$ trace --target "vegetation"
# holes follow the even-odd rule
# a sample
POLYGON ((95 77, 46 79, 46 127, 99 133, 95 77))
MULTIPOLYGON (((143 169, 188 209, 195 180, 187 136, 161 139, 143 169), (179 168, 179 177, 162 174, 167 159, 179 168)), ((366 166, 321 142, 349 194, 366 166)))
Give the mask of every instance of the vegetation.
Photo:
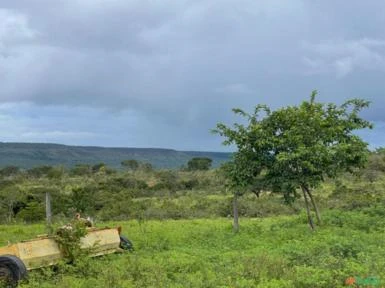
POLYGON ((303 213, 304 203, 298 201, 287 205, 279 195, 272 193, 262 193, 258 199, 253 193, 245 194, 238 203, 241 226, 238 234, 232 234, 229 218, 232 214, 232 192, 227 189, 220 170, 198 171, 173 171, 165 170, 139 171, 122 171, 110 174, 104 170, 80 176, 65 169, 59 178, 51 178, 47 175, 36 177, 22 171, 2 178, 0 184, 2 221, 8 224, 0 227, 0 245, 31 238, 46 231, 46 226, 42 223, 44 215, 43 199, 46 191, 52 193, 54 222, 59 226, 68 222, 79 209, 94 219, 97 226, 123 226, 123 233, 134 242, 136 249, 133 253, 107 256, 95 259, 81 258, 73 264, 62 263, 53 269, 49 268, 31 272, 29 280, 20 287, 236 287, 343 287, 347 277, 366 279, 371 276, 383 281, 385 277, 384 247, 385 231, 385 178, 382 170, 385 165, 385 150, 379 149, 370 155, 367 167, 352 174, 344 174, 335 180, 329 179, 313 191, 323 215, 324 225, 311 234, 306 226, 307 216, 303 213))
POLYGON ((114 148, 94 147, 70 146, 55 144, 31 143, 4 143, 0 142, 0 167, 5 167, 10 166, 28 169, 39 166, 47 165, 50 166, 57 166, 61 165, 70 168, 80 164, 85 164, 94 165, 100 163, 104 163, 111 168, 120 169, 122 161, 132 159, 144 163, 150 163, 154 168, 171 169, 175 169, 185 165, 191 158, 198 157, 207 157, 213 160, 213 167, 217 167, 222 163, 227 161, 231 157, 231 153, 210 152, 182 151, 177 151, 169 149, 143 148, 114 148))
POLYGON ((127 159, 129 160, 125 160, 121 162, 121 165, 127 169, 133 170, 137 170, 139 167, 139 162, 137 160, 131 159, 127 159))
POLYGON ((358 111, 367 105, 365 101, 353 100, 341 106, 317 104, 313 96, 310 101, 295 107, 288 107, 272 112, 264 106, 258 106, 254 114, 249 115, 239 110, 235 111, 248 119, 248 126, 237 125, 233 129, 220 124, 217 131, 238 147, 231 160, 219 168, 209 169, 211 157, 198 152, 191 152, 183 164, 184 168, 171 170, 154 167, 147 161, 126 155, 118 160, 119 170, 105 161, 80 162, 73 166, 53 166, 46 164, 27 169, 13 165, 0 169, 0 246, 31 238, 48 230, 45 221, 45 195, 50 194, 54 226, 60 227, 72 220, 77 211, 92 218, 96 226, 123 226, 123 232, 135 245, 135 252, 90 259, 79 256, 78 241, 85 232, 84 228, 60 231, 56 236, 66 255, 65 261, 54 267, 33 271, 21 287, 278 287, 364 287, 385 285, 385 174, 385 148, 370 152, 366 150, 366 145, 351 131, 371 125, 357 116, 358 111), (306 223, 322 210, 323 224, 315 231, 308 228, 306 223), (231 231, 231 217, 234 218, 233 228, 237 233, 231 231), (318 208, 310 212, 309 204, 318 208), (264 118, 257 115, 265 110, 264 118), (293 201, 302 197, 306 201, 293 201))
POLYGON ((188 161, 187 165, 187 169, 191 171, 202 170, 209 170, 212 164, 213 160, 209 158, 205 157, 195 157, 188 161))
MULTIPOLYGON (((233 225, 233 231, 238 233, 239 229, 239 215, 238 198, 246 192, 250 190, 255 191, 251 188, 255 175, 255 171, 254 167, 259 163, 251 160, 250 155, 243 154, 238 152, 234 154, 233 160, 226 163, 221 167, 222 172, 225 179, 225 187, 230 189, 233 194, 233 216, 234 220, 233 225)), ((257 191, 257 195, 259 198, 259 191, 257 191)))
MULTIPOLYGON (((345 211, 331 210, 324 213, 325 226, 312 233, 307 227, 306 214, 242 220, 242 231, 233 235, 228 219, 168 220, 164 221, 152 220, 147 221, 109 222, 101 225, 122 225, 125 233, 134 241, 136 248, 135 252, 92 259, 85 258, 72 265, 61 264, 54 269, 50 268, 30 272, 29 280, 20 287, 185 287, 291 287, 295 288, 322 287, 345 287, 344 282, 348 277, 362 278, 375 277, 381 280, 385 279, 385 261, 383 255, 385 242, 385 232, 384 211, 382 207, 373 207, 358 211, 345 211)), ((9 236, 20 239, 26 239, 44 230, 44 225, 29 225, 31 226, 10 225, 1 230, 0 239, 4 242, 9 236)))
POLYGON ((233 168, 228 174, 232 181, 234 186, 252 185, 267 191, 282 193, 287 201, 293 200, 298 197, 298 189, 302 190, 310 226, 315 229, 310 211, 310 201, 314 208, 319 225, 321 221, 319 211, 311 190, 318 187, 325 177, 336 178, 339 173, 351 171, 355 168, 363 167, 368 153, 367 144, 352 132, 360 129, 371 128, 371 124, 357 115, 361 110, 369 105, 368 101, 356 99, 350 100, 339 106, 332 103, 324 104, 315 102, 316 90, 311 95, 310 101, 304 101, 301 105, 282 108, 272 112, 267 106, 261 105, 256 106, 254 113, 250 115, 239 109, 234 109, 234 112, 247 118, 248 126, 235 124, 234 130, 219 122, 215 131, 226 138, 225 144, 236 144, 238 149, 234 162, 233 168), (260 115, 261 111, 265 113, 264 117, 260 115), (234 174, 240 174, 234 178, 234 174))
POLYGON ((64 257, 64 261, 68 261, 69 263, 73 263, 79 260, 81 256, 87 256, 87 251, 81 251, 81 238, 85 236, 87 233, 86 229, 86 225, 81 221, 72 221, 72 223, 60 227, 56 232, 54 236, 56 241, 58 244, 62 252, 64 257))

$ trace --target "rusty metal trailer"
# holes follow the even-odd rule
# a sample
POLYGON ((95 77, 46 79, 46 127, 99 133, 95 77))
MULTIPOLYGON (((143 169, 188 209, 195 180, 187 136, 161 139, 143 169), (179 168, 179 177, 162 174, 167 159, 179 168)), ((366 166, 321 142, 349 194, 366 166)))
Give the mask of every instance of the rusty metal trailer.
MULTIPOLYGON (((7 281, 17 282, 25 278, 29 270, 35 269, 57 264, 63 257, 63 253, 58 244, 52 236, 45 235, 33 239, 24 241, 4 247, 0 247, 0 280, 7 281)), ((86 236, 80 239, 80 247, 83 249, 89 249, 91 257, 94 256, 104 255, 117 252, 132 245, 126 237, 120 235, 120 229, 112 228, 88 228, 86 236)))

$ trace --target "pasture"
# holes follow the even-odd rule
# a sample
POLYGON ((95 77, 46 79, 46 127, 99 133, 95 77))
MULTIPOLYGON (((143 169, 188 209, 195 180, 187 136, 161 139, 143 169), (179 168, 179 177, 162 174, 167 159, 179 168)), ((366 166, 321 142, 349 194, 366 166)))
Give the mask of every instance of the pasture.
MULTIPOLYGON (((263 287, 344 287, 347 277, 359 277, 363 279, 370 277, 384 281, 385 277, 385 209, 378 207, 371 207, 357 212, 352 212, 335 210, 323 211, 324 225, 313 232, 309 229, 305 214, 260 218, 241 218, 241 231, 235 235, 232 231, 231 219, 222 218, 212 219, 169 220, 150 220, 98 223, 98 226, 122 226, 124 233, 134 244, 136 251, 90 259, 80 259, 74 264, 65 264, 30 272, 28 281, 23 282, 19 287, 94 287, 263 287)), ((12 242, 30 238, 45 231, 45 226, 40 223, 30 225, 13 225, 1 226, 0 235, 0 245, 5 245, 8 240, 12 242)))

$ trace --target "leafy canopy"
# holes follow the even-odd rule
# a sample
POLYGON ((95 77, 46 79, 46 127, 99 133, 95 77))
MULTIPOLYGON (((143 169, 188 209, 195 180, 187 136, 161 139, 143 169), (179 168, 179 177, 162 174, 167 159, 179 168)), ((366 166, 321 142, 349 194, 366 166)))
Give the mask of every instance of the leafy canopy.
POLYGON ((365 163, 367 155, 367 144, 353 132, 359 129, 372 127, 371 123, 359 117, 359 112, 370 105, 368 101, 357 99, 350 100, 339 106, 333 103, 324 104, 315 102, 316 91, 313 91, 310 101, 305 101, 298 106, 288 106, 272 112, 266 105, 257 105, 253 114, 249 114, 240 109, 233 109, 234 112, 246 118, 247 125, 235 124, 231 128, 219 122, 214 132, 226 138, 224 145, 236 144, 238 150, 230 167, 242 168, 229 174, 234 185, 242 186, 251 184, 278 192, 295 193, 296 188, 303 187, 307 189, 315 187, 321 183, 325 176, 334 178, 339 172, 350 171, 355 167, 361 167, 365 163))

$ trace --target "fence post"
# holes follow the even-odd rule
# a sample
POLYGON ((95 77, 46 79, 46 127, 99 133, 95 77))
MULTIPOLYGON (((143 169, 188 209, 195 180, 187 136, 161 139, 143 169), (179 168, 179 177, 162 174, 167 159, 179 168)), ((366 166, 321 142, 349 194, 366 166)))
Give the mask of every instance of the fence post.
POLYGON ((45 202, 46 206, 46 217, 47 225, 49 225, 49 227, 52 223, 52 219, 51 206, 51 196, 49 192, 46 192, 45 196, 46 204, 45 202))

